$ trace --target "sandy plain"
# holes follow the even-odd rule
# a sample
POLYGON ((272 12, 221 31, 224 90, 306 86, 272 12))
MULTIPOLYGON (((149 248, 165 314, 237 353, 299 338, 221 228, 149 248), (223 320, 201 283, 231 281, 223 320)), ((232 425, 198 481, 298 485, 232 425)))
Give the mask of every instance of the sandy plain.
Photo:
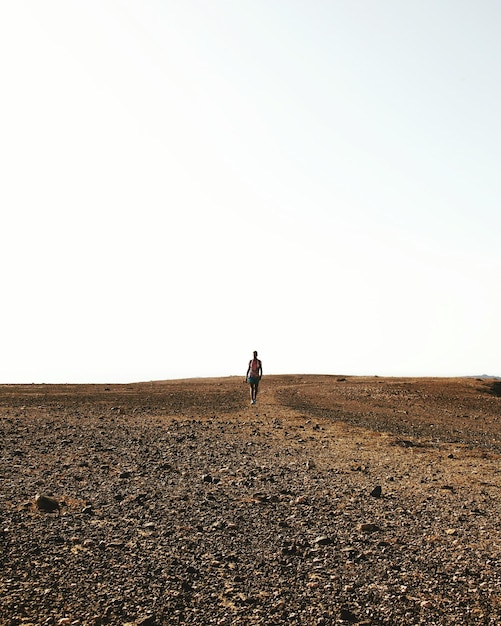
POLYGON ((487 379, 404 379, 369 377, 292 375, 263 377, 257 405, 249 405, 247 385, 237 377, 113 385, 0 385, 0 625, 54 624, 189 625, 470 624, 501 624, 501 382, 487 379), (35 502, 37 493, 57 502, 53 513, 38 509, 35 502))

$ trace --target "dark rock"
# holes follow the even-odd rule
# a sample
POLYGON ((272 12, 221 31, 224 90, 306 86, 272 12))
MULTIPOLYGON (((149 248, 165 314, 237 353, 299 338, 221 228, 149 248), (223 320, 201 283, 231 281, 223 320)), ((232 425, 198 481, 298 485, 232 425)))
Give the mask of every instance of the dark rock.
POLYGON ((379 530, 379 528, 376 524, 372 523, 363 523, 359 524, 358 529, 363 532, 375 532, 379 530))
POLYGON ((376 498, 380 498, 382 493, 382 487, 379 485, 377 485, 370 493, 371 496, 376 498))
POLYGON ((348 609, 343 608, 340 612, 340 619, 344 621, 346 621, 352 623, 358 622, 358 617, 352 612, 348 609))
POLYGON ((35 505, 38 510, 43 512, 50 513, 56 512, 60 513, 60 505, 58 501, 50 497, 42 495, 37 494, 35 497, 35 505))

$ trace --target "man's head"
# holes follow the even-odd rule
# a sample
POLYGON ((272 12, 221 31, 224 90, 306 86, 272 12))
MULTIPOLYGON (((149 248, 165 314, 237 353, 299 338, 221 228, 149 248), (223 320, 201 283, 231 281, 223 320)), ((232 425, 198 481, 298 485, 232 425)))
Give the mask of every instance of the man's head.
POLYGON ((253 353, 254 358, 257 358, 258 354, 257 350, 256 352, 255 350, 253 353))

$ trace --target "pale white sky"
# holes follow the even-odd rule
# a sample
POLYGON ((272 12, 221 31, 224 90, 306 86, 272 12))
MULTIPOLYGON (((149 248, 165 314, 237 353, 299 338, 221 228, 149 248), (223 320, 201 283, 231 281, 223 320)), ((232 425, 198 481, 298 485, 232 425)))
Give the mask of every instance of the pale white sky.
POLYGON ((496 0, 237 0, 10 0, 0 5, 0 190, 1 224, 0 382, 125 382, 185 377, 244 374, 253 349, 258 349, 266 373, 305 373, 391 375, 501 375, 501 114, 501 4, 496 0))

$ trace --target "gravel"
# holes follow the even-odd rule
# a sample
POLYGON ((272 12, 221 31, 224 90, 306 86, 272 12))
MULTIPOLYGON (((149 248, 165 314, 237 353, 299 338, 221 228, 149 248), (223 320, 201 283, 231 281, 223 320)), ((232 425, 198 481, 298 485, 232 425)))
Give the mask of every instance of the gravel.
MULTIPOLYGON (((387 427, 372 430, 355 423, 353 404, 346 412, 352 423, 321 414, 327 389, 338 413, 343 413, 343 398, 336 377, 267 377, 256 406, 247 406, 247 389, 236 378, 106 386, 0 386, 1 463, 0 554, 0 623, 11 626, 35 624, 207 625, 450 624, 501 624, 500 509, 500 456, 488 446, 473 446, 465 433, 452 442, 445 431, 432 439, 411 437, 401 426, 392 428, 393 412, 386 411, 387 427), (299 386, 310 382, 301 399, 296 399, 299 386)), ((452 404, 460 402, 457 383, 443 381, 437 402, 428 394, 429 413, 413 423, 414 432, 428 433, 429 418, 439 424, 448 390, 452 404)), ((486 396, 484 410, 499 415, 499 396, 486 396)), ((372 384, 391 388, 392 380, 373 379, 372 384)), ((421 382, 407 383, 417 394, 421 382)))

